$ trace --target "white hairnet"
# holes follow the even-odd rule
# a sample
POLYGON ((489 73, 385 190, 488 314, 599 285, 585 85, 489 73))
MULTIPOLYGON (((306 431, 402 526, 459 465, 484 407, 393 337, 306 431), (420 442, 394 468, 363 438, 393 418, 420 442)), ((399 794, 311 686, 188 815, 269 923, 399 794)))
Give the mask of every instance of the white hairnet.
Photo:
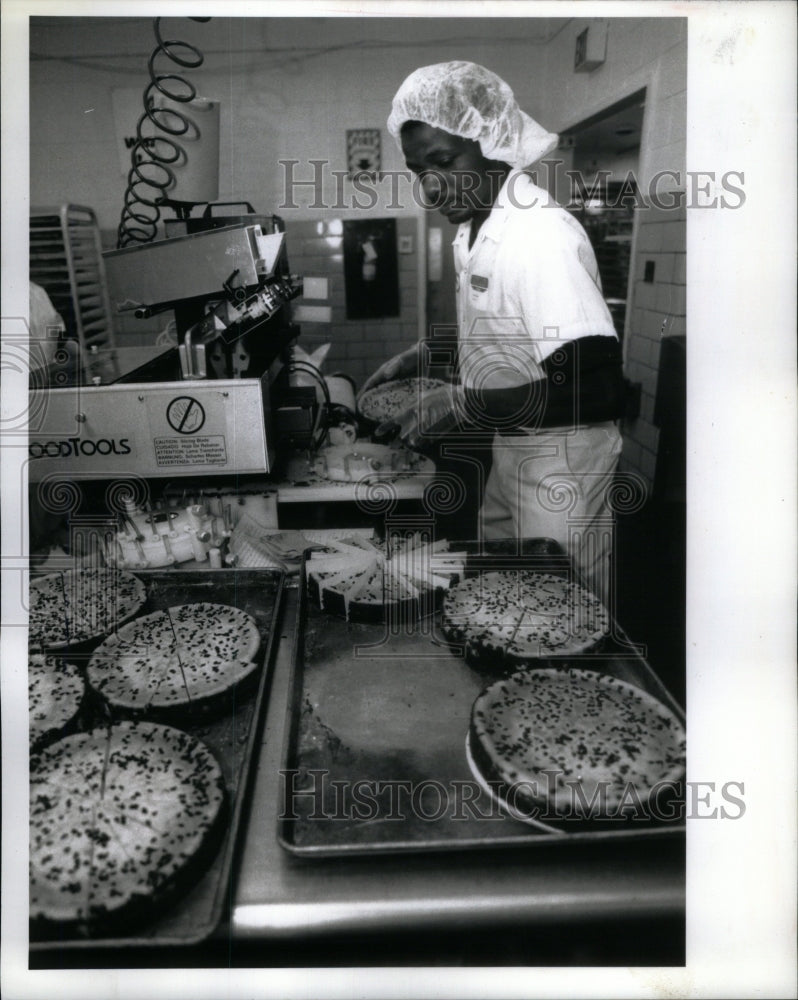
POLYGON ((407 121, 416 120, 463 138, 478 141, 485 158, 508 163, 511 167, 523 168, 537 161, 556 147, 559 137, 547 131, 519 108, 511 89, 500 77, 480 65, 463 61, 452 61, 419 68, 407 77, 394 97, 387 127, 398 143, 401 128, 407 121))

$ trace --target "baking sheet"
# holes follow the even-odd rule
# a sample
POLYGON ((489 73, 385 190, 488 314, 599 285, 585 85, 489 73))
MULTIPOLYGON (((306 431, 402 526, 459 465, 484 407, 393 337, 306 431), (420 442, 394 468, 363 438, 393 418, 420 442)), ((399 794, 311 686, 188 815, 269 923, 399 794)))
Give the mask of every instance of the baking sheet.
MULTIPOLYGON (((624 838, 643 839, 684 834, 683 820, 600 824, 537 824, 511 819, 474 779, 464 747, 474 698, 498 676, 468 663, 441 636, 440 612, 409 627, 351 623, 320 610, 308 598, 303 574, 283 761, 278 836, 283 848, 298 856, 321 857, 380 852, 441 851, 507 846, 546 845, 624 838)), ((618 626, 596 652, 567 658, 568 665, 610 673, 654 695, 682 719, 684 714, 633 643, 618 626)), ((569 563, 556 543, 543 539, 529 542, 522 556, 498 545, 488 556, 471 544, 466 575, 500 569, 532 569, 566 576, 569 563)))
MULTIPOLYGON (((267 699, 272 659, 272 646, 282 599, 284 573, 271 569, 234 570, 232 569, 192 571, 170 570, 140 570, 134 574, 146 584, 147 601, 136 617, 174 605, 206 601, 231 605, 249 614, 257 623, 262 640, 258 656, 259 668, 254 683, 239 691, 224 713, 178 726, 203 741, 213 753, 222 769, 229 799, 228 827, 214 860, 194 887, 168 907, 156 920, 138 927, 129 937, 64 937, 30 940, 31 953, 105 947, 182 945, 197 944, 210 936, 225 913, 231 899, 227 887, 234 876, 240 848, 237 840, 246 799, 251 766, 267 699)), ((97 641, 68 658, 85 668, 97 641)), ((80 727, 87 728, 101 720, 92 708, 80 727)))

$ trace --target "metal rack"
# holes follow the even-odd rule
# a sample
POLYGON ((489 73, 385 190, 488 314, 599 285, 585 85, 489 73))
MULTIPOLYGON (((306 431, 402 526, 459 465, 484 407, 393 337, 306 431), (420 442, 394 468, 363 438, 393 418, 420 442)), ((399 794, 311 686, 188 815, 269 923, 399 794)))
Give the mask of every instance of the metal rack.
POLYGON ((67 337, 78 341, 84 359, 93 351, 116 348, 115 333, 105 277, 99 228, 93 209, 66 203, 55 208, 32 208, 30 219, 29 275, 31 280, 45 289, 65 324, 67 337))

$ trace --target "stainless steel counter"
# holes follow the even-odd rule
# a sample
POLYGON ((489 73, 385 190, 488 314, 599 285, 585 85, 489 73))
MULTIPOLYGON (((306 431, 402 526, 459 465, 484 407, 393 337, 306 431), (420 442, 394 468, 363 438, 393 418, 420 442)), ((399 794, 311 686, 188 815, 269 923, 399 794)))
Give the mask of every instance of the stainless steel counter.
POLYGON ((287 853, 277 842, 281 764, 292 655, 297 616, 297 590, 287 590, 269 702, 234 896, 235 900, 230 926, 220 928, 219 935, 243 942, 318 937, 337 932, 475 928, 483 925, 528 926, 651 917, 679 918, 684 912, 684 850, 682 840, 610 843, 533 850, 524 847, 418 855, 303 859, 287 853))

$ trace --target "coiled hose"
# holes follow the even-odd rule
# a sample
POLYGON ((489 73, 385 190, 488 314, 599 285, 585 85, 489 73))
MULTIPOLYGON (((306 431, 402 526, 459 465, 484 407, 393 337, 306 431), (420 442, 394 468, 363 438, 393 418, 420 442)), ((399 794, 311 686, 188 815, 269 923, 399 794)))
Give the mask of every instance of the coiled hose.
MULTIPOLYGON (((159 72, 154 64, 162 53, 173 63, 183 69, 196 69, 204 63, 204 56, 196 46, 184 40, 175 39, 163 40, 159 17, 154 19, 153 27, 157 44, 148 61, 150 80, 143 93, 144 111, 137 124, 135 142, 131 149, 131 163, 117 237, 117 247, 121 249, 132 244, 149 242, 154 239, 161 216, 160 205, 168 188, 174 183, 174 174, 170 166, 179 160, 183 151, 174 138, 186 134, 192 122, 176 108, 155 108, 155 100, 158 93, 176 103, 190 103, 198 92, 186 77, 176 72, 159 72), (152 128, 152 134, 143 134, 148 122, 152 128)), ((208 22, 210 17, 191 17, 195 22, 208 22)))

